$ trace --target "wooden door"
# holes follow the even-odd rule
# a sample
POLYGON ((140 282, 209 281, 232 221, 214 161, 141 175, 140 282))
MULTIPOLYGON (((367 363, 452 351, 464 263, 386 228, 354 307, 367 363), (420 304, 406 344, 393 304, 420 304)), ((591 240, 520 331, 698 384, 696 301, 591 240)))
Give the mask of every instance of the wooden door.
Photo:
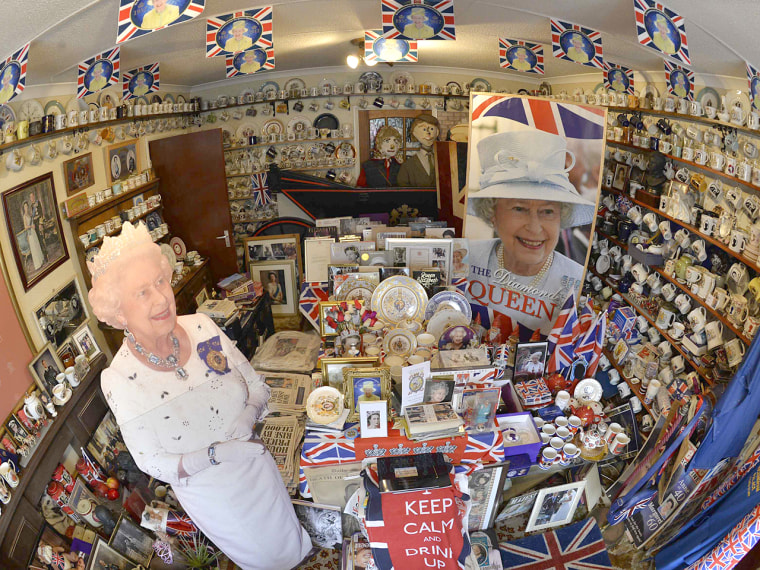
POLYGON ((237 272, 237 264, 232 223, 228 198, 221 128, 154 140, 149 143, 152 164, 160 181, 160 192, 163 196, 164 216, 172 235, 181 237, 189 250, 197 250, 202 256, 210 258, 210 267, 215 283, 227 276, 237 272), (226 233, 230 239, 216 239, 226 233))

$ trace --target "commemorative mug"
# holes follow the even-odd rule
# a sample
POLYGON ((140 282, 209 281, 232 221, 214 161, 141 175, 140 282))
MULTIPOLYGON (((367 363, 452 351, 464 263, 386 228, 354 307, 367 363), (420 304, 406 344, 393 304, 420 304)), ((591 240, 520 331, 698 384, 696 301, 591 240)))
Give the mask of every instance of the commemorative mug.
POLYGON ((703 262, 707 259, 706 246, 705 241, 700 239, 691 244, 691 248, 699 262, 703 262))
POLYGON ((690 114, 694 116, 701 116, 705 113, 700 102, 696 101, 691 101, 690 106, 690 114))
POLYGON ((724 168, 726 159, 724 154, 719 151, 713 151, 710 155, 710 164, 711 168, 718 170, 722 170, 724 168))
POLYGON ((668 367, 663 367, 658 373, 659 382, 663 385, 667 385, 674 380, 674 374, 672 369, 668 367))
POLYGON ((669 336, 675 340, 678 340, 684 336, 685 332, 685 325, 679 322, 674 322, 668 332, 669 336))
POLYGON ((693 147, 691 146, 684 146, 682 152, 682 158, 685 160, 689 161, 693 161, 695 152, 693 147))
POLYGON ((627 398, 627 397, 631 396, 631 390, 628 384, 624 382, 622 382, 617 385, 619 395, 623 398, 627 398))
POLYGON ((674 284, 669 282, 665 284, 662 288, 661 293, 664 299, 671 303, 676 296, 678 290, 674 284))
POLYGON ((658 220, 657 216, 652 211, 643 216, 642 221, 645 226, 652 232, 657 231, 658 227, 658 220))
MULTIPOLYGON (((675 299, 674 303, 676 307, 682 315, 686 315, 691 309, 691 301, 689 296, 684 293, 680 293, 675 299)), ((669 328, 672 322, 667 324, 667 326, 662 326, 659 328, 669 328)))
POLYGON ((685 369, 685 362, 684 358, 681 354, 677 354, 671 361, 671 368, 674 374, 678 374, 682 373, 685 369))
POLYGON ((695 152, 694 162, 700 165, 706 165, 708 160, 708 154, 706 150, 702 149, 697 149, 695 152))
POLYGON ((705 326, 705 331, 707 339, 707 346, 708 350, 712 350, 723 344, 723 325, 720 321, 716 320, 709 323, 705 326))
POLYGON ((733 294, 730 297, 730 302, 726 310, 727 318, 739 326, 748 316, 748 301, 743 295, 733 294))
POLYGON ((716 228, 717 224, 717 219, 714 215, 703 214, 700 221, 700 232, 707 236, 712 236, 716 228))
POLYGON ((19 483, 19 479, 13 462, 9 460, 0 464, 0 475, 11 488, 17 487, 19 483))
POLYGON ((708 271, 705 271, 702 276, 702 278, 696 293, 700 298, 705 299, 710 295, 715 287, 716 283, 716 276, 712 273, 708 271))
POLYGON ((643 284, 646 280, 649 274, 649 273, 645 266, 641 263, 637 263, 636 265, 631 268, 631 273, 636 281, 643 284))
POLYGON ((541 456, 539 459, 539 468, 545 470, 549 469, 553 464, 559 460, 558 454, 557 450, 551 447, 545 447, 542 451, 541 456))
POLYGON ((609 381, 611 385, 615 386, 619 383, 621 379, 620 374, 617 370, 613 369, 608 372, 609 381))
POLYGON ((706 311, 704 307, 697 307, 687 314, 687 319, 692 328, 693 332, 700 332, 705 329, 706 321, 706 311))
POLYGON ((724 346, 728 363, 732 367, 739 365, 746 351, 746 348, 740 339, 735 338, 728 342, 724 346))
POLYGON ((717 114, 717 107, 707 106, 707 104, 704 108, 705 112, 705 115, 710 119, 715 119, 715 118, 717 114))
POLYGON ((730 296, 726 290, 717 286, 713 291, 711 295, 715 300, 715 304, 714 308, 718 311, 723 311, 726 307, 730 299, 730 296))
POLYGON ((653 344, 657 344, 661 341, 661 337, 659 331, 655 328, 651 328, 647 331, 647 335, 649 338, 651 343, 653 344))
POLYGON ((649 322, 643 315, 639 315, 636 319, 635 324, 636 328, 638 329, 641 334, 645 333, 649 328, 649 322))
POLYGON ((733 280, 737 283, 743 282, 747 277, 747 268, 744 264, 737 262, 732 265, 729 269, 728 273, 728 277, 733 280))
POLYGON ((744 335, 750 339, 752 339, 760 326, 760 318, 756 317, 749 316, 745 322, 743 330, 744 335))
POLYGON ((574 459, 580 455, 580 449, 575 445, 571 443, 566 443, 562 449, 560 458, 559 463, 564 466, 569 465, 572 461, 574 459))
MULTIPOLYGON (((618 433, 609 447, 609 451, 614 455, 620 455, 626 448, 630 442, 630 438, 624 433, 618 433)), ((639 401, 638 407, 641 408, 640 401, 636 398, 630 400, 635 413, 636 412, 635 407, 633 400, 639 401)))
POLYGON ((748 240, 748 235, 742 230, 736 229, 731 232, 731 237, 730 241, 728 245, 729 249, 737 253, 741 253, 743 251, 746 244, 748 240))
POLYGON ((734 176, 736 172, 736 158, 732 156, 726 157, 724 173, 730 176, 734 176))
POLYGON ((640 206, 634 206, 628 210, 627 215, 636 225, 640 225, 642 221, 643 217, 640 206))

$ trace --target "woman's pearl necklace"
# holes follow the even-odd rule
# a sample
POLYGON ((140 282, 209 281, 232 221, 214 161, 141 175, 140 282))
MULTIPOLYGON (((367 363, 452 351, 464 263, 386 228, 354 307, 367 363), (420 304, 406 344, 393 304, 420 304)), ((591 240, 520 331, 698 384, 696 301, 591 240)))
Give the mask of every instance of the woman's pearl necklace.
MULTIPOLYGON (((537 287, 551 266, 554 258, 554 251, 552 251, 540 270, 536 275, 529 285, 529 287, 537 287)), ((497 253, 497 259, 499 268, 509 272, 505 267, 504 262, 504 247, 502 243, 500 243, 497 253)))

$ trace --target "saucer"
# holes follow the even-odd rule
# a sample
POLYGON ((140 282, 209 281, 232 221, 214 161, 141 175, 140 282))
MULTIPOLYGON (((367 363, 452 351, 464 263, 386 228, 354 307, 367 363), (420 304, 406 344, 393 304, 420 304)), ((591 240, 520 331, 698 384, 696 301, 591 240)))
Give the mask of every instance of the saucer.
POLYGON ((63 398, 59 398, 54 396, 52 400, 54 404, 58 406, 62 406, 63 405, 69 401, 73 393, 73 392, 69 387, 64 393, 64 394, 63 398))

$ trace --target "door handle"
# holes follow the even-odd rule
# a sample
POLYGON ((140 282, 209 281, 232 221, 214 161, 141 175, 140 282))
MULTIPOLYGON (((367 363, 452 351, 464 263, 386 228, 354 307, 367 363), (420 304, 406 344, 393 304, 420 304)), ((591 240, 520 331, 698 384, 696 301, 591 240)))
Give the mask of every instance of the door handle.
POLYGON ((231 246, 229 232, 228 230, 224 230, 224 235, 220 236, 217 236, 216 239, 221 239, 225 240, 225 246, 229 248, 231 246))

